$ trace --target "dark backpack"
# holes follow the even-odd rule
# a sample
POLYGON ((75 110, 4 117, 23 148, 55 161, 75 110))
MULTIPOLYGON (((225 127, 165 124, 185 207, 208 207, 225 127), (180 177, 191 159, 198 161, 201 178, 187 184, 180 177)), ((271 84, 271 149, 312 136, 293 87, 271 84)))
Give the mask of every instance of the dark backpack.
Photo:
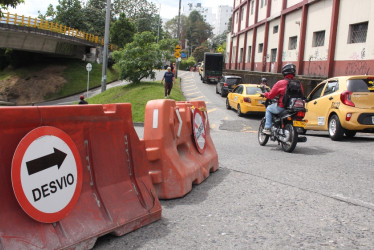
POLYGON ((298 80, 290 79, 289 78, 288 83, 286 89, 284 96, 283 94, 282 102, 285 108, 289 107, 291 99, 295 98, 299 98, 303 99, 304 98, 302 89, 301 84, 298 80))

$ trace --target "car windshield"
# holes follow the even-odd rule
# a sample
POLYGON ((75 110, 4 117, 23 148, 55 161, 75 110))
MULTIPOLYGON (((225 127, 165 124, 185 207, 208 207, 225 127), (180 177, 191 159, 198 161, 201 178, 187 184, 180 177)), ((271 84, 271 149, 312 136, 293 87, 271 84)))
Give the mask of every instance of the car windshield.
POLYGON ((374 92, 374 78, 369 78, 367 79, 356 79, 348 80, 347 83, 347 87, 348 91, 355 92, 374 92))
POLYGON ((261 88, 257 87, 246 87, 246 94, 249 95, 253 95, 258 93, 262 93, 262 92, 261 88))
POLYGON ((241 84, 242 83, 242 79, 240 78, 227 78, 227 81, 225 81, 229 84, 241 84))

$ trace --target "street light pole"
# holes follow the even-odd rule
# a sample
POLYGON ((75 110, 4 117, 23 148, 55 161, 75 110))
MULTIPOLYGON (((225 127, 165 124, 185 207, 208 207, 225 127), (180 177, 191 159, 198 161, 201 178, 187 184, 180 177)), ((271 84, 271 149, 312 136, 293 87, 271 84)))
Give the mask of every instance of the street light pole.
MULTIPOLYGON (((181 43, 181 38, 180 29, 180 25, 181 19, 180 21, 181 9, 181 0, 179 0, 179 7, 178 22, 178 41, 180 45, 181 43)), ((179 77, 178 76, 179 62, 177 58, 176 67, 177 65, 175 78, 179 77)))
POLYGON ((103 58, 102 78, 101 87, 101 92, 104 92, 106 89, 107 69, 108 59, 109 36, 110 16, 111 4, 111 0, 107 0, 106 18, 105 25, 104 45, 103 58))

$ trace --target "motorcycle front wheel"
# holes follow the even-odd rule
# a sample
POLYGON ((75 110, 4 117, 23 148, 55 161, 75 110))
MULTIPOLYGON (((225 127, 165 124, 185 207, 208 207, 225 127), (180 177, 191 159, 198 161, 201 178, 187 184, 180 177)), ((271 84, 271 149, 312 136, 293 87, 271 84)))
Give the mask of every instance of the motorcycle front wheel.
POLYGON ((262 131, 264 129, 265 123, 265 118, 263 118, 260 124, 258 132, 258 141, 261 146, 265 146, 267 143, 269 139, 269 135, 264 134, 262 131))
POLYGON ((284 133, 286 137, 289 139, 285 142, 282 142, 282 149, 286 152, 287 152, 291 153, 295 148, 297 144, 298 138, 297 130, 290 124, 286 124, 284 128, 284 133))

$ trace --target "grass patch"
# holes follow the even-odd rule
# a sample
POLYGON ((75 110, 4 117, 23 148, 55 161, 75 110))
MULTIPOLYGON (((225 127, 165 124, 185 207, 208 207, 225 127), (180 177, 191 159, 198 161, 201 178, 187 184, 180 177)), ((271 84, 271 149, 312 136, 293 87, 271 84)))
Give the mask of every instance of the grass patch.
MULTIPOLYGON (((164 85, 161 84, 160 81, 155 81, 153 82, 143 82, 136 84, 133 83, 128 85, 117 87, 111 88, 100 94, 86 100, 91 104, 96 104, 119 103, 132 103, 132 116, 134 122, 144 122, 145 107, 147 102, 150 100, 159 99, 164 99, 164 85)), ((178 101, 184 101, 185 99, 181 91, 180 86, 180 79, 178 78, 172 90, 169 98, 178 101)))
MULTIPOLYGON (((45 99, 54 99, 67 96, 81 92, 86 91, 87 87, 88 73, 86 69, 87 62, 79 61, 71 61, 66 64, 66 68, 63 74, 67 82, 62 88, 59 92, 51 94, 46 95, 45 99)), ((90 73, 89 89, 101 86, 102 68, 102 64, 92 63, 92 69, 90 73)), ((118 72, 114 66, 112 69, 108 68, 107 71, 107 83, 114 81, 118 79, 118 72)))

